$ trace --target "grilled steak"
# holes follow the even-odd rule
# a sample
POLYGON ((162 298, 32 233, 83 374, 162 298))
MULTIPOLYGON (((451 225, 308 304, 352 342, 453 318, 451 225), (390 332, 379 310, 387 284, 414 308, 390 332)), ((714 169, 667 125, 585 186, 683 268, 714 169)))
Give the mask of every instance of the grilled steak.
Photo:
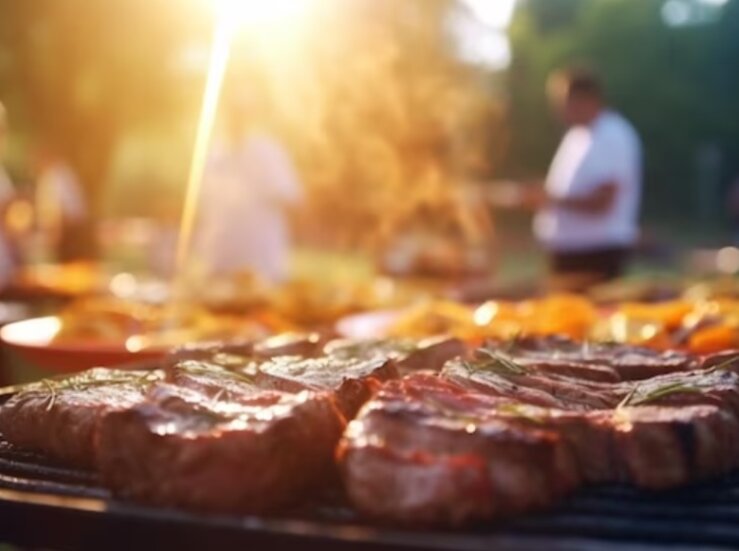
POLYGON ((448 360, 468 356, 468 346, 462 341, 455 338, 442 336, 425 339, 419 341, 411 339, 382 339, 361 341, 346 339, 331 341, 325 346, 324 351, 328 356, 343 359, 356 359, 363 358, 368 359, 384 357, 395 361, 401 374, 422 370, 439 371, 448 360))
POLYGON ((660 489, 673 487, 726 474, 739 465, 739 424, 734 416, 726 411, 713 406, 660 407, 654 406, 618 409, 611 417, 615 437, 613 447, 620 461, 621 479, 643 488, 660 489))
POLYGON ((537 338, 519 338, 510 343, 492 342, 488 345, 494 349, 502 349, 519 364, 534 366, 556 373, 597 381, 612 381, 614 372, 621 380, 640 380, 672 372, 684 371, 697 367, 695 359, 688 355, 678 351, 660 352, 645 348, 613 343, 578 343, 562 337, 553 337, 537 338))
POLYGON ((339 408, 348 419, 353 418, 357 411, 379 388, 382 382, 399 377, 395 363, 381 356, 373 359, 341 359, 334 357, 311 358, 279 357, 250 367, 243 372, 254 377, 255 384, 261 388, 273 389, 291 392, 298 392, 303 390, 326 391, 334 393, 339 408))
POLYGON ((572 378, 556 375, 530 367, 524 367, 501 354, 478 359, 474 361, 456 360, 447 363, 441 373, 443 377, 479 391, 516 400, 522 403, 569 410, 581 410, 606 409, 615 407, 628 391, 626 387, 604 384, 585 383, 572 378))
POLYGON ((96 463, 95 440, 98 428, 103 418, 112 412, 126 409, 142 401, 147 388, 151 382, 162 378, 161 372, 131 371, 98 368, 64 379, 52 379, 30 385, 9 399, 0 409, 0 431, 9 441, 18 446, 43 453, 60 461, 81 467, 93 467, 96 463))
POLYGON ((671 373, 645 380, 609 384, 603 383, 583 382, 512 363, 504 356, 490 356, 473 362, 451 361, 442 372, 442 376, 475 391, 517 402, 516 410, 521 421, 535 419, 534 428, 556 430, 568 442, 578 462, 583 479, 590 482, 621 481, 647 487, 665 487, 724 473, 728 466, 736 466, 739 455, 730 434, 739 439, 739 374, 727 369, 713 369, 671 373), (667 454, 660 456, 649 451, 651 444, 667 454), (707 458, 722 457, 726 462, 710 463, 707 458), (691 447, 687 445, 686 435, 694 434, 691 447), (665 461, 670 455, 677 457, 670 466, 665 461))
POLYGON ((696 358, 678 352, 666 354, 617 345, 579 345, 563 339, 521 339, 472 352, 458 340, 442 338, 418 343, 400 340, 324 342, 316 337, 289 337, 253 344, 197 347, 177 352, 156 372, 97 369, 71 378, 51 380, 26 387, 0 408, 0 429, 12 443, 79 466, 99 468, 102 480, 119 496, 157 505, 226 513, 269 513, 304 497, 336 475, 336 457, 350 500, 367 516, 395 523, 456 525, 545 507, 584 483, 627 483, 650 489, 668 488, 721 475, 739 466, 739 371, 735 353, 696 358))
POLYGON ((99 442, 99 462, 102 479, 119 496, 156 505, 181 507, 200 511, 255 513, 269 511, 299 499, 327 478, 333 467, 333 454, 344 427, 344 421, 329 393, 302 392, 298 394, 262 390, 241 393, 233 386, 228 400, 170 384, 158 384, 152 388, 146 401, 128 409, 107 415, 101 424, 99 442))
POLYGON ((456 525, 473 520, 508 514, 546 506, 577 485, 575 466, 569 450, 556 432, 521 427, 489 414, 506 401, 470 392, 434 376, 419 374, 387 383, 376 397, 364 407, 357 418, 348 426, 339 448, 339 457, 348 494, 356 507, 369 516, 393 522, 456 525))

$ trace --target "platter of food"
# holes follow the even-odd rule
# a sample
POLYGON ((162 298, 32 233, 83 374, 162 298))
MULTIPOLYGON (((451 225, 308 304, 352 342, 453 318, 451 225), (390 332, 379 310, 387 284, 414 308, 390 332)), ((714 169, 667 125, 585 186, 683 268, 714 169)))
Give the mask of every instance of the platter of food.
POLYGON ((446 300, 425 301, 402 309, 366 312, 347 316, 336 324, 337 333, 350 338, 420 338, 435 334, 450 334, 471 343, 480 343, 488 339, 509 339, 522 336, 542 337, 563 335, 584 342, 612 342, 642 346, 658 350, 680 349, 699 354, 706 354, 739 347, 739 302, 735 299, 679 299, 655 303, 637 302, 624 302, 604 307, 578 295, 557 294, 535 299, 520 301, 491 301, 472 305, 446 300))
POLYGON ((279 328, 269 325, 266 319, 213 313, 198 307, 172 309, 164 306, 139 303, 106 297, 82 300, 71 303, 57 315, 28 319, 8 324, 0 330, 0 340, 10 349, 32 364, 53 371, 71 372, 98 366, 109 366, 161 357, 168 349, 184 344, 219 339, 253 339, 266 336, 279 328))
POLYGON ((165 351, 158 349, 140 350, 127 349, 124 345, 83 342, 65 342, 58 340, 63 326, 63 320, 57 316, 46 316, 11 323, 0 329, 0 340, 11 350, 32 364, 63 372, 72 372, 100 365, 114 366, 139 360, 160 358, 165 351))

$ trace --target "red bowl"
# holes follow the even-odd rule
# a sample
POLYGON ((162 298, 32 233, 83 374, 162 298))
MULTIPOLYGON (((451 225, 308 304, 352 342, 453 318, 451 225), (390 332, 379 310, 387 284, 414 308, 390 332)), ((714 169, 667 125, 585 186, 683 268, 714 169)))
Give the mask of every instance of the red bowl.
POLYGON ((74 372, 95 367, 107 367, 159 359, 166 353, 164 349, 147 349, 139 351, 127 350, 124 344, 118 345, 91 342, 68 343, 55 343, 54 339, 61 327, 61 319, 55 316, 34 318, 9 324, 0 329, 0 340, 11 350, 24 360, 46 370, 64 373, 74 372))

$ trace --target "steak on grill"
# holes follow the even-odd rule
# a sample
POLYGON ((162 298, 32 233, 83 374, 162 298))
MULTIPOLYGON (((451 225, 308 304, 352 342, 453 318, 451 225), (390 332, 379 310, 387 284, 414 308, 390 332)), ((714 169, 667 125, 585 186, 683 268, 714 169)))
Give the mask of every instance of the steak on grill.
POLYGON ((159 506, 180 507, 199 511, 231 513, 257 513, 271 511, 298 500, 330 477, 334 466, 334 451, 345 424, 330 393, 306 392, 295 394, 263 390, 241 393, 233 386, 228 400, 171 384, 156 384, 151 389, 146 401, 125 410, 111 413, 103 419, 100 429, 98 456, 102 480, 119 496, 159 506))
POLYGON ((420 340, 406 339, 380 339, 359 341, 350 339, 344 339, 332 341, 326 344, 324 351, 328 356, 343 359, 375 358, 384 357, 395 361, 401 374, 422 370, 439 371, 448 360, 468 356, 468 346, 462 341, 454 337, 439 336, 420 340))
POLYGON ((96 465, 96 452, 95 441, 99 425, 104 417, 112 412, 124 410, 142 401, 147 388, 154 381, 162 379, 162 373, 157 371, 128 371, 100 368, 96 368, 77 375, 62 379, 51 379, 30 385, 13 396, 0 408, 0 431, 8 440, 17 446, 42 453, 50 457, 75 466, 89 468, 96 465))
POLYGON ((401 523, 458 525, 472 520, 504 515, 547 506, 577 485, 578 479, 573 458, 568 448, 556 432, 528 427, 523 428, 489 413, 507 401, 472 393, 432 375, 418 374, 387 383, 374 399, 364 406, 358 418, 350 423, 339 447, 338 454, 349 498, 364 513, 374 518, 401 523))
POLYGON ((335 357, 299 358, 287 356, 274 358, 269 361, 252 365, 243 371, 247 375, 253 377, 256 385, 261 388, 274 389, 289 392, 299 392, 303 390, 324 391, 332 393, 335 397, 338 406, 347 419, 353 418, 359 408, 376 392, 384 381, 398 378, 399 374, 395 363, 383 356, 367 359, 340 359, 335 357))
POLYGON ((504 349, 511 358, 522 365, 535 366, 553 373, 576 376, 580 378, 606 382, 613 381, 613 374, 623 380, 640 380, 668 373, 689 370, 698 366, 693 356, 677 351, 658 352, 651 349, 615 343, 579 343, 563 337, 528 337, 516 339, 512 342, 490 342, 489 347, 496 349, 504 349))

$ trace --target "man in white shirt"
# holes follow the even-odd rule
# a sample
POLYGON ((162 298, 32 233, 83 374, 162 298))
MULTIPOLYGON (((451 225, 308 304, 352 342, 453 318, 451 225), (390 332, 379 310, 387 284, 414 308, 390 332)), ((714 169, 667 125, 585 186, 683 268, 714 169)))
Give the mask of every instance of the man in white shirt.
POLYGON ((600 81, 591 73, 580 68, 556 72, 549 80, 548 93, 553 107, 568 129, 556 153, 543 186, 535 186, 501 182, 488 190, 488 199, 493 205, 504 208, 519 207, 535 210, 534 234, 548 253, 552 282, 557 289, 579 290, 592 284, 618 277, 622 274, 631 251, 639 239, 639 214, 642 186, 642 149, 638 133, 623 116, 608 108, 600 81))
POLYGON ((538 201, 538 210, 534 222, 535 235, 549 254, 551 275, 581 277, 589 284, 617 277, 622 274, 630 252, 639 239, 639 213, 642 183, 642 152, 640 140, 634 128, 624 117, 607 107, 601 85, 596 77, 584 70, 568 70, 557 73, 550 78, 548 90, 553 106, 568 128, 554 158, 538 201))

